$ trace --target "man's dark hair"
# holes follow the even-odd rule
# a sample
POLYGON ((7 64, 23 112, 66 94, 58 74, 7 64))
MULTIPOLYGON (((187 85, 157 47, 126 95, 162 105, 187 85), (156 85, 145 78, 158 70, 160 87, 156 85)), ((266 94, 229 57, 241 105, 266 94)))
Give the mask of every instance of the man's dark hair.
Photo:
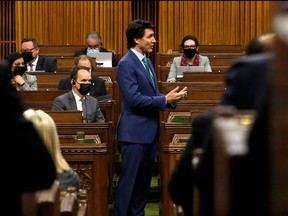
POLYGON ((22 56, 20 53, 16 52, 13 53, 9 54, 6 58, 5 60, 7 61, 10 71, 11 70, 12 65, 14 62, 16 60, 23 57, 22 56))
POLYGON ((90 61, 91 65, 91 70, 93 71, 95 67, 96 63, 95 65, 95 59, 91 58, 91 57, 84 54, 79 56, 78 56, 74 58, 74 66, 78 66, 78 64, 80 60, 84 60, 88 59, 90 61))
POLYGON ((129 49, 136 46, 136 44, 134 40, 135 38, 138 39, 143 37, 145 33, 145 29, 150 29, 154 30, 154 26, 151 22, 139 19, 135 20, 134 20, 131 22, 129 24, 126 31, 127 44, 127 48, 129 49))
POLYGON ((31 41, 32 42, 34 47, 37 48, 35 47, 39 47, 39 42, 37 41, 38 40, 32 37, 28 37, 30 38, 23 38, 21 42, 22 45, 24 42, 30 42, 31 41))
POLYGON ((83 69, 87 70, 90 74, 89 69, 89 68, 85 66, 77 66, 73 68, 70 74, 71 81, 72 80, 77 80, 78 76, 78 71, 81 69, 83 69))
POLYGON ((245 51, 246 55, 252 54, 256 54, 266 52, 273 51, 274 49, 275 42, 276 38, 276 34, 272 32, 268 32, 255 37, 250 40, 246 47, 245 51))

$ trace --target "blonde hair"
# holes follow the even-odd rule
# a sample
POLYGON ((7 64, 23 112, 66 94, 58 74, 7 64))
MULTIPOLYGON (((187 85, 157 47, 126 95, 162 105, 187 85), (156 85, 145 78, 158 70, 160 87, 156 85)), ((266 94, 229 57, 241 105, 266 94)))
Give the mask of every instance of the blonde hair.
POLYGON ((42 140, 46 146, 52 157, 54 161, 56 168, 58 174, 60 174, 69 169, 70 169, 70 167, 66 160, 64 158, 61 152, 59 138, 55 122, 54 121, 50 115, 45 112, 41 110, 27 109, 23 114, 25 118, 33 123, 34 127, 40 136, 42 140))

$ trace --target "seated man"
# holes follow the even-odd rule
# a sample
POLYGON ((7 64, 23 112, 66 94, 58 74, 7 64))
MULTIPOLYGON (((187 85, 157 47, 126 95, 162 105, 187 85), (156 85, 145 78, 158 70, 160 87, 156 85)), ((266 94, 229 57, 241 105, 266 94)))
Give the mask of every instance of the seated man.
POLYGON ((117 65, 117 61, 114 52, 108 50, 103 47, 102 46, 102 39, 101 35, 97 32, 93 32, 95 31, 91 32, 86 36, 86 40, 87 48, 82 49, 77 51, 74 53, 74 57, 76 57, 85 54, 85 55, 89 53, 109 52, 112 52, 112 67, 116 67, 117 65))
POLYGON ((84 66, 77 66, 79 67, 74 67, 71 73, 71 78, 72 90, 55 98, 52 106, 52 110, 79 110, 83 111, 83 116, 84 122, 104 122, 105 120, 103 115, 100 109, 99 103, 97 99, 87 94, 90 90, 91 84, 91 75, 88 68, 84 66))
POLYGON ((57 62, 56 58, 47 57, 39 55, 40 50, 38 41, 34 38, 23 38, 21 42, 21 50, 24 60, 27 64, 27 70, 30 71, 38 71, 42 70, 46 72, 57 72, 58 68, 57 67, 57 62))
MULTIPOLYGON (((98 97, 102 96, 107 95, 105 83, 105 80, 102 79, 93 74, 91 74, 91 78, 92 78, 91 82, 92 84, 90 90, 90 91, 88 94, 94 97, 98 97)), ((92 70, 93 71, 95 64, 95 62, 89 56, 85 55, 81 55, 79 56, 74 58, 74 65, 77 66, 84 66, 90 69, 90 74, 92 70)), ((59 81, 58 88, 58 90, 71 90, 72 87, 71 82, 71 76, 66 76, 68 77, 63 78, 59 81)))

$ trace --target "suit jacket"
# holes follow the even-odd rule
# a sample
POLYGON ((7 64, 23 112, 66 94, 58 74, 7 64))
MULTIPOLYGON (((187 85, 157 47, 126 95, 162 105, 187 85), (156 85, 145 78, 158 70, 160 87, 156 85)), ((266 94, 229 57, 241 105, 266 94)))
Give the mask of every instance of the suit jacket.
MULTIPOLYGON (((112 52, 112 67, 116 67, 117 66, 117 62, 116 57, 113 51, 110 51, 102 47, 101 46, 100 52, 112 52)), ((87 48, 79 50, 74 53, 74 57, 77 57, 81 55, 86 55, 87 53, 87 48)))
MULTIPOLYGON (((192 201, 192 192, 185 192, 185 188, 189 191, 191 187, 191 182, 196 182, 200 193, 200 207, 201 215, 206 216, 206 215, 213 216, 213 134, 212 130, 213 110, 208 110, 198 115, 192 122, 192 135, 185 149, 170 178, 169 187, 170 196, 175 203, 181 205, 190 212, 192 210, 187 201, 192 201), (191 164, 192 154, 192 150, 198 147, 203 148, 203 154, 195 171, 191 164)), ((233 105, 238 109, 253 109, 258 110, 263 114, 262 110, 263 104, 267 90, 268 72, 272 56, 271 54, 248 55, 240 58, 232 65, 227 77, 226 83, 227 85, 221 101, 221 105, 233 105)), ((264 162, 266 143, 260 134, 267 134, 266 128, 263 123, 261 115, 257 118, 256 123, 253 127, 248 145, 250 146, 251 151, 244 163, 250 164, 243 172, 243 176, 237 176, 237 182, 239 182, 239 186, 237 191, 239 195, 238 200, 239 204, 243 205, 243 212, 233 212, 233 215, 246 215, 248 211, 253 215, 264 215, 263 199, 265 191, 260 187, 267 182, 259 180, 267 175, 265 169, 255 172, 256 168, 255 161, 258 166, 257 170, 262 166, 258 164, 264 162), (258 214, 261 208, 262 214, 258 214), (247 208, 244 208, 244 201, 247 208), (251 181, 253 178, 257 180, 251 181)))
POLYGON ((36 70, 44 70, 46 72, 57 72, 58 68, 57 67, 57 62, 56 58, 48 57, 39 55, 39 57, 36 67, 35 71, 36 70))
MULTIPOLYGON (((90 91, 90 95, 94 97, 97 97, 107 95, 105 83, 105 80, 102 79, 92 74, 92 83, 90 91)), ((71 82, 71 78, 72 77, 68 76, 64 78, 63 77, 60 81, 59 79, 58 90, 70 90, 72 89, 71 82)))
POLYGON ((122 111, 119 117, 117 132, 117 139, 120 141, 135 143, 149 144, 153 142, 158 132, 159 118, 159 112, 165 109, 166 103, 165 95, 161 94, 158 89, 158 85, 155 72, 152 65, 151 61, 148 59, 149 66, 154 76, 154 82, 157 88, 154 88, 147 71, 142 63, 135 54, 130 49, 125 56, 120 60, 117 68, 116 79, 117 80, 122 103, 122 111))
POLYGON ((244 56, 239 58, 231 67, 226 79, 226 89, 223 95, 221 102, 222 105, 234 105, 238 109, 257 109, 263 97, 262 96, 266 91, 268 78, 267 73, 270 67, 271 58, 274 56, 270 53, 263 53, 265 54, 260 54, 244 56))
MULTIPOLYGON (((173 202, 183 207, 186 216, 193 216, 193 192, 196 172, 193 167, 191 161, 192 161, 193 151, 197 148, 204 148, 203 144, 207 143, 211 143, 212 123, 214 111, 212 109, 201 113, 195 117, 192 123, 192 128, 191 132, 192 134, 187 144, 185 149, 180 158, 177 162, 175 167, 169 179, 168 188, 170 196, 173 202)), ((211 178, 204 181, 206 186, 200 189, 203 195, 203 189, 209 192, 212 191, 212 186, 210 183, 211 178), (208 180, 209 184, 206 184, 208 180)), ((211 199, 205 197, 205 204, 214 205, 211 199)), ((212 160, 210 152, 209 153, 209 161, 204 161, 210 165, 212 160)), ((204 175, 211 177, 210 171, 204 175)), ((207 211, 211 211, 211 209, 207 209, 207 211)), ((205 191, 204 194, 208 194, 205 191)), ((205 214, 208 216, 209 214, 205 214)))
MULTIPOLYGON (((172 78, 176 78, 177 76, 177 66, 180 66, 181 62, 182 55, 178 57, 174 57, 172 64, 170 68, 169 73, 167 79, 167 81, 171 80, 172 78)), ((200 66, 204 66, 205 73, 206 72, 212 72, 212 70, 210 64, 209 58, 206 56, 199 55, 200 59, 200 66)))
POLYGON ((19 90, 25 90, 23 91, 30 90, 38 90, 37 79, 38 78, 34 75, 32 75, 25 73, 22 76, 23 80, 24 78, 25 84, 19 88, 21 89, 19 90))
MULTIPOLYGON (((55 99, 52 106, 52 110, 77 110, 77 106, 76 103, 75 98, 72 92, 74 90, 72 90, 70 91, 55 98, 55 99)), ((100 107, 97 99, 89 95, 87 95, 85 96, 87 111, 87 116, 88 114, 90 118, 91 116, 91 122, 104 122, 105 120, 103 115, 100 109, 100 107)))

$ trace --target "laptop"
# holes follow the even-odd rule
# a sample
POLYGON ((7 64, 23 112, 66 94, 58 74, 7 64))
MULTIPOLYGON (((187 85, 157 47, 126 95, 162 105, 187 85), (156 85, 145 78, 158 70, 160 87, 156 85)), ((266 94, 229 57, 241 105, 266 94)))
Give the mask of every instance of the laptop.
POLYGON ((90 58, 95 58, 96 60, 96 66, 103 67, 112 67, 112 52, 100 52, 98 53, 89 53, 86 55, 92 57, 90 58))
POLYGON ((30 72, 35 73, 39 73, 37 72, 42 73, 46 71, 44 70, 37 70, 33 71, 25 71, 29 73, 30 72))
POLYGON ((177 78, 183 78, 184 72, 205 72, 204 67, 205 66, 177 66, 176 70, 177 72, 177 78))

